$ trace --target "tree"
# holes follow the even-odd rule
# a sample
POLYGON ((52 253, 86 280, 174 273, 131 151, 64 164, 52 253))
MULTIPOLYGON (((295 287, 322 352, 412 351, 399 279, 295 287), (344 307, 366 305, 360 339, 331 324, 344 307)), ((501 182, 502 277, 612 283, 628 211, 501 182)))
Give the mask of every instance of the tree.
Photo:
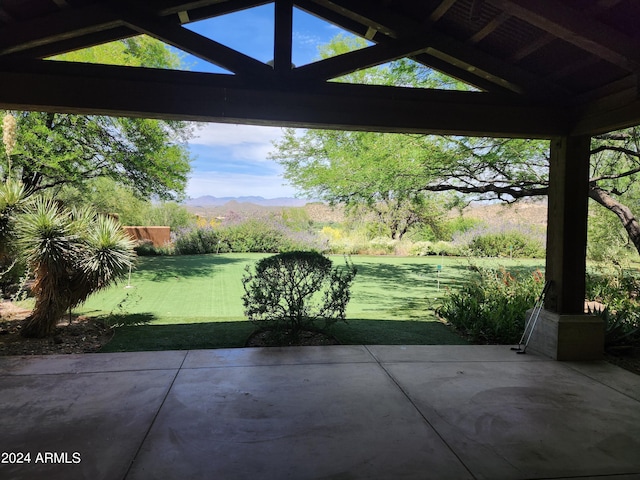
MULTIPOLYGON (((390 135, 368 132, 348 132, 321 130, 306 131, 300 136, 295 130, 285 129, 283 138, 275 144, 276 150, 269 155, 285 168, 285 177, 304 194, 312 198, 320 198, 332 204, 340 203, 347 207, 347 213, 357 216, 372 216, 385 227, 392 239, 400 239, 414 226, 422 224, 435 224, 442 213, 442 205, 456 200, 451 197, 434 197, 414 187, 414 176, 422 167, 421 160, 427 151, 433 158, 443 154, 437 144, 426 144, 421 136, 409 135, 390 135)), ((417 64, 406 59, 401 59, 384 66, 357 71, 339 78, 339 82, 407 86, 419 88, 470 88, 435 71, 421 68, 417 64)), ((327 58, 366 46, 366 42, 358 38, 339 35, 320 49, 320 58, 327 58)))
POLYGON ((115 220, 105 216, 97 216, 92 209, 68 210, 51 198, 37 196, 25 212, 17 218, 17 238, 22 254, 36 276, 32 288, 36 298, 35 307, 21 330, 22 336, 39 338, 52 335, 55 331, 57 322, 66 311, 82 303, 94 292, 104 288, 127 274, 134 258, 133 243, 115 220))
MULTIPOLYGON (((117 118, 94 115, 90 116, 36 112, 16 112, 18 130, 16 147, 10 156, 5 155, 0 166, 0 177, 7 178, 10 172, 21 180, 29 194, 63 185, 81 186, 88 180, 100 177, 108 177, 130 188, 140 196, 170 199, 182 196, 190 169, 188 152, 185 142, 192 131, 187 123, 134 118, 117 118)), ((57 60, 109 63, 160 68, 174 68, 179 65, 179 58, 156 39, 141 36, 59 56, 57 60)))
POLYGON ((80 207, 88 204, 93 206, 98 213, 104 214, 117 215, 119 221, 124 225, 132 226, 159 225, 170 226, 173 231, 190 226, 195 221, 195 217, 184 206, 172 201, 164 202, 156 202, 141 198, 132 191, 129 187, 119 184, 112 179, 103 177, 90 180, 83 183, 81 187, 64 186, 52 189, 56 199, 71 207, 80 207))
MULTIPOLYGON (((489 199, 511 202, 524 198, 547 196, 548 190, 549 142, 527 139, 474 138, 454 136, 383 134, 379 133, 308 130, 301 133, 286 129, 283 139, 275 143, 275 152, 270 156, 284 165, 284 177, 303 192, 331 202, 369 206, 380 205, 389 197, 397 202, 420 198, 426 193, 448 192, 462 195, 471 200, 489 199)), ((633 213, 640 195, 636 182, 640 169, 640 127, 593 138, 589 197, 600 205, 615 213, 636 249, 640 253, 640 226, 633 213)), ((459 83, 453 82, 416 63, 400 61, 370 73, 357 72, 351 80, 404 86, 462 88, 459 83)), ((338 53, 354 47, 338 38, 326 47, 327 51, 338 53)))

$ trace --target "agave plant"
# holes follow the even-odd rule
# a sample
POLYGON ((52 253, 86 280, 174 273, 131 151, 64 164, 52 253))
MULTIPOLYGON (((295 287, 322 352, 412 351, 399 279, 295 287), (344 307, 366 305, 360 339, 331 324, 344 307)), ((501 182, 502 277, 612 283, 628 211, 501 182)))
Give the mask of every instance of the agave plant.
POLYGON ((133 244, 114 220, 97 215, 89 209, 71 211, 63 207, 53 199, 40 197, 34 200, 29 211, 20 216, 17 226, 20 246, 27 261, 34 273, 35 279, 32 289, 36 298, 34 310, 22 329, 22 335, 28 337, 45 337, 53 334, 58 321, 67 310, 84 302, 92 293, 125 276, 131 266, 134 255, 133 244))

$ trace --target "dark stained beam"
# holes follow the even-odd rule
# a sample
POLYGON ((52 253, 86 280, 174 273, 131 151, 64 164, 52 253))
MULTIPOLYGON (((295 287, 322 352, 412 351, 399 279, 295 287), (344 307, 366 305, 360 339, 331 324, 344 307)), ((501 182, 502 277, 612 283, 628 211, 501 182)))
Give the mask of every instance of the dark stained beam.
POLYGON ((434 23, 441 19, 457 0, 442 0, 440 4, 433 10, 429 17, 429 22, 434 23))
POLYGON ((160 16, 166 16, 178 14, 179 12, 186 11, 190 12, 195 11, 203 12, 209 10, 215 16, 234 12, 268 3, 271 0, 197 0, 193 1, 175 0, 156 0, 153 2, 145 2, 151 8, 160 16))
POLYGON ((63 41, 104 30, 108 30, 123 25, 122 20, 115 12, 101 4, 94 4, 87 7, 61 10, 53 14, 27 21, 11 23, 0 28, 0 55, 19 52, 51 43, 63 41))
MULTIPOLYGON (((157 12, 159 16, 168 16, 172 14, 178 14, 185 11, 188 12, 189 21, 193 22, 216 17, 259 6, 271 3, 270 0, 232 0, 234 1, 210 2, 194 2, 197 3, 210 3, 210 5, 186 8, 182 10, 183 5, 179 5, 178 7, 161 9, 157 12)), ((148 5, 150 8, 157 9, 156 3, 148 5)))
POLYGON ((478 43, 492 33, 506 21, 510 18, 509 14, 503 12, 495 17, 489 22, 481 29, 468 39, 470 43, 478 43))
POLYGON ((77 50, 86 48, 139 35, 140 33, 126 26, 122 26, 111 29, 95 32, 65 40, 50 43, 26 50, 13 55, 29 58, 46 58, 77 50))
POLYGON ((292 0, 276 0, 275 5, 274 19, 275 23, 274 30, 274 63, 273 67, 277 75, 282 76, 286 76, 291 72, 292 64, 292 30, 293 4, 292 0))
MULTIPOLYGON (((591 108, 580 107, 575 110, 577 119, 571 131, 572 135, 589 135, 594 136, 612 131, 635 126, 640 125, 640 99, 636 94, 636 99, 623 102, 617 101, 609 106, 598 101, 598 105, 591 108)), ((615 96, 619 100, 626 95, 620 94, 615 96)), ((630 91, 625 97, 631 97, 630 91)))
POLYGON ((229 75, 218 75, 189 72, 47 61, 0 63, 0 109, 53 111, 81 114, 95 114, 234 123, 392 132, 413 132, 470 135, 493 135, 503 137, 548 137, 566 132, 570 125, 565 110, 552 106, 533 106, 488 94, 473 92, 447 91, 327 83, 307 90, 266 84, 229 75))
POLYGON ((459 68, 465 69, 472 74, 480 73, 480 76, 486 80, 491 80, 502 88, 508 88, 513 91, 534 97, 540 95, 565 96, 568 92, 558 86, 515 66, 511 65, 476 48, 433 29, 424 33, 424 27, 421 23, 401 15, 390 9, 377 8, 369 3, 366 10, 362 9, 361 3, 354 0, 315 0, 315 2, 344 15, 348 15, 355 21, 363 22, 366 26, 377 27, 378 31, 383 31, 392 38, 421 38, 432 47, 432 55, 459 68))
POLYGON ((350 73, 405 57, 410 57, 422 53, 426 47, 420 42, 395 42, 388 44, 379 44, 315 62, 295 69, 293 80, 314 80, 323 81, 335 78, 350 73))
POLYGON ((129 27, 141 33, 149 35, 206 61, 227 69, 236 74, 267 78, 273 73, 271 68, 267 65, 228 47, 187 29, 168 19, 155 18, 147 12, 126 8, 119 13, 129 27))
MULTIPOLYGON (((495 78, 487 79, 477 75, 477 71, 473 73, 464 67, 459 67, 440 59, 426 53, 422 53, 412 57, 415 61, 483 91, 499 94, 514 94, 514 91, 496 83, 495 78)), ((351 32, 358 36, 365 37, 370 28, 360 24, 353 20, 325 7, 319 5, 309 0, 299 0, 295 2, 298 7, 310 14, 322 18, 351 32)), ((371 40, 381 44, 391 45, 395 40, 388 36, 381 34, 376 34, 371 40)))
POLYGON ((486 0, 491 4, 514 16, 588 52, 630 71, 637 71, 640 67, 640 45, 633 39, 589 17, 554 0, 486 0))

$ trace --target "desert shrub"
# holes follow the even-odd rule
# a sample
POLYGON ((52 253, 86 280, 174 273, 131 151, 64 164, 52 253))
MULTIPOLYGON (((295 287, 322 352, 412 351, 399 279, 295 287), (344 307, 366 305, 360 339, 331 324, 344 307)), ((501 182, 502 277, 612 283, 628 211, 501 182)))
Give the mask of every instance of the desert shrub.
POLYGON ((145 240, 138 243, 134 248, 134 250, 138 256, 167 256, 175 254, 175 247, 170 244, 158 247, 154 246, 153 242, 149 240, 145 240))
POLYGON ((517 231, 500 233, 489 233, 474 237, 469 244, 469 248, 472 254, 476 256, 497 257, 530 258, 539 258, 544 257, 545 253, 543 245, 537 240, 517 231))
POLYGON ((414 243, 408 253, 413 256, 432 256, 436 255, 441 256, 460 256, 461 254, 460 248, 450 242, 442 242, 444 241, 432 242, 425 241, 414 243))
POLYGON ((206 228, 196 228, 179 233, 174 243, 175 253, 181 255, 190 255, 228 252, 230 249, 226 240, 218 231, 208 227, 206 228))
POLYGON ((331 260, 320 253, 307 251, 292 251, 264 258, 257 262, 253 270, 248 266, 242 280, 245 292, 243 302, 248 319, 261 328, 297 333, 303 330, 326 328, 340 320, 345 320, 346 307, 350 297, 350 286, 356 274, 356 268, 349 260, 345 259, 345 268, 334 267, 331 260))
POLYGON ((586 299, 601 303, 605 307, 591 312, 602 317, 605 324, 605 348, 628 345, 640 345, 640 278, 618 264, 608 268, 597 267, 587 272, 586 279, 586 299))
POLYGON ((230 247, 231 251, 240 253, 249 252, 253 252, 276 253, 285 250, 289 250, 290 243, 284 232, 280 229, 263 221, 251 219, 238 224, 227 227, 221 230, 222 237, 230 247))
POLYGON ((526 311, 534 306, 537 296, 542 290, 544 283, 543 275, 537 270, 533 274, 515 275, 503 269, 479 269, 475 268, 468 282, 458 292, 449 292, 437 312, 439 316, 445 319, 459 331, 477 343, 492 343, 503 344, 516 343, 524 329, 526 311))

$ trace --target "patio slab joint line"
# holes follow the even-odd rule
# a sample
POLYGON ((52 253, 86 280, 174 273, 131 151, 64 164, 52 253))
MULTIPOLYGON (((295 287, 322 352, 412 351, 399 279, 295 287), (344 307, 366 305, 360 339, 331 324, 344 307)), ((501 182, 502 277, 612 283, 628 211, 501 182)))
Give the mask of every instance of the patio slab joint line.
POLYGON ((123 480, 126 480, 130 473, 133 466, 155 423, 157 419, 159 414, 163 407, 171 391, 180 372, 183 367, 185 362, 188 355, 188 351, 183 357, 181 363, 176 370, 176 372, 165 394, 163 399, 153 417, 146 432, 145 433, 143 438, 135 452, 124 476, 123 475, 123 480))
POLYGON ((477 479, 477 477, 470 469, 458 454, 445 439, 429 421, 405 390, 390 372, 385 367, 375 355, 364 345, 365 349, 367 349, 375 359, 380 368, 383 370, 388 377, 397 387, 417 412, 422 419, 426 423, 449 450, 466 470, 472 478, 477 479))
MULTIPOLYGON (((566 364, 565 367, 609 389, 630 399, 636 402, 640 403, 640 399, 629 394, 622 389, 617 388, 613 385, 608 383, 604 383, 603 380, 597 378, 593 376, 588 373, 577 368, 570 364, 566 364)), ((615 366, 618 368, 622 369, 622 367, 615 366)), ((628 372, 633 373, 634 372, 628 372)))

